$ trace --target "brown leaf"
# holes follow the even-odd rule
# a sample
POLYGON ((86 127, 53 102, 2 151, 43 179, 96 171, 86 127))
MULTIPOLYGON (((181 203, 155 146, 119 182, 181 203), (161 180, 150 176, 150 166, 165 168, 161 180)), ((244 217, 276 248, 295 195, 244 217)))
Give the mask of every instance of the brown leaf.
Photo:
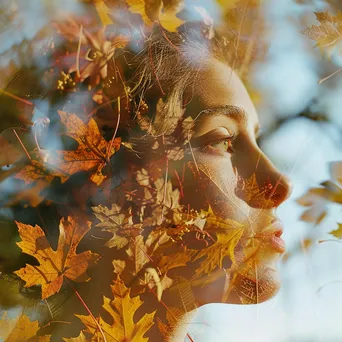
POLYGON ((29 264, 14 273, 26 282, 25 287, 30 287, 36 285, 42 285, 42 299, 48 298, 59 291, 63 283, 64 277, 77 282, 85 282, 90 279, 86 273, 87 269, 96 263, 99 258, 97 254, 87 251, 77 254, 76 249, 81 240, 90 229, 90 223, 79 225, 70 216, 66 219, 62 218, 59 227, 60 233, 56 252, 52 249, 42 229, 37 224, 35 227, 21 223, 16 222, 19 230, 19 234, 22 240, 21 242, 17 243, 24 253, 31 255, 39 262, 40 266, 34 266, 29 264))

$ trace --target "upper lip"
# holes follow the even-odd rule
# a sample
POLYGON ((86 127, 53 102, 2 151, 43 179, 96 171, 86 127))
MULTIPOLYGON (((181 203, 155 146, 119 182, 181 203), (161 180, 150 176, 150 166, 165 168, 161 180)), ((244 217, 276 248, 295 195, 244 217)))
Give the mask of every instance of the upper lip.
POLYGON ((268 237, 275 236, 280 238, 283 233, 284 227, 283 229, 283 224, 280 220, 275 218, 270 225, 255 235, 255 237, 264 237, 264 238, 268 237))

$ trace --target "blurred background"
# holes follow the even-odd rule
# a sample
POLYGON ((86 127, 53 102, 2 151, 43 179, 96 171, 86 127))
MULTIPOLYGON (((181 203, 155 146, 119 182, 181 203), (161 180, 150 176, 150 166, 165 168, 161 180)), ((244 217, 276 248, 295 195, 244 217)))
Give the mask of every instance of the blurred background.
MULTIPOLYGON (((306 27, 318 24, 314 12, 323 12, 327 10, 333 14, 342 6, 341 1, 299 0, 264 0, 262 6, 267 28, 264 38, 268 46, 268 51, 264 60, 255 64, 248 80, 255 93, 256 103, 263 129, 259 144, 276 166, 292 179, 295 188, 291 198, 277 210, 285 226, 284 238, 289 250, 280 264, 283 286, 278 296, 267 303, 255 306, 209 305, 202 308, 190 326, 190 333, 195 342, 217 341, 308 342, 342 342, 342 326, 340 322, 342 315, 342 244, 337 240, 318 243, 322 240, 332 240, 330 232, 338 227, 337 222, 342 222, 341 206, 329 203, 326 217, 320 222, 306 222, 300 219, 305 209, 296 202, 311 188, 330 178, 329 163, 342 160, 342 71, 319 85, 320 80, 342 67, 342 59, 337 50, 327 55, 315 46, 315 42, 300 32, 306 27)), ((64 11, 81 13, 82 7, 76 1, 58 0, 2 0, 0 4, 0 88, 5 89, 12 73, 20 66, 28 66, 39 61, 39 40, 37 36, 42 28, 62 7, 64 11)), ((196 1, 213 14, 220 10, 212 1, 196 1)), ((49 108, 49 103, 40 102, 39 111, 49 108)))

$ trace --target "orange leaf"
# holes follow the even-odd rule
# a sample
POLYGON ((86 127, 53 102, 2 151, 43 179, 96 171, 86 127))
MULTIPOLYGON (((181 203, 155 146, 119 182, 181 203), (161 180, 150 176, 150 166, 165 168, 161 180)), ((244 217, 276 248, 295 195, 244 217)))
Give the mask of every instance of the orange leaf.
POLYGON ((62 218, 59 227, 60 233, 56 252, 52 249, 42 229, 37 224, 35 227, 21 223, 16 222, 19 230, 19 234, 22 240, 21 242, 17 243, 24 253, 31 255, 39 261, 39 266, 28 265, 15 272, 18 276, 26 282, 25 287, 37 285, 42 285, 42 299, 48 298, 59 291, 65 278, 78 282, 84 282, 90 279, 86 273, 87 269, 94 264, 100 258, 97 254, 87 251, 76 255, 76 249, 79 243, 84 236, 90 229, 90 222, 79 226, 70 216, 66 219, 62 218))
POLYGON ((77 141, 79 145, 76 151, 58 151, 57 155, 51 156, 48 159, 48 163, 52 165, 57 169, 69 175, 69 176, 77 172, 93 170, 93 172, 90 179, 99 186, 106 177, 102 174, 102 170, 107 164, 108 160, 120 147, 121 139, 116 137, 112 143, 106 141, 102 136, 95 120, 91 118, 87 124, 82 121, 77 115, 60 111, 59 112, 62 122, 66 126, 67 130, 66 135, 77 141))

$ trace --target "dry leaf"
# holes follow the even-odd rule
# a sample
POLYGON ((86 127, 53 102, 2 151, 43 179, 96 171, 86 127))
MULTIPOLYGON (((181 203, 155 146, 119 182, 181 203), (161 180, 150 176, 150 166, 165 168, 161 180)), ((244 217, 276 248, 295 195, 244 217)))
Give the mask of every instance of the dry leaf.
POLYGON ((142 18, 143 22, 148 26, 152 26, 154 22, 159 22, 163 28, 169 31, 173 32, 177 31, 178 27, 183 24, 183 21, 176 16, 178 12, 181 8, 180 5, 174 6, 165 6, 162 0, 126 0, 126 2, 129 7, 129 12, 139 14, 142 18))
MULTIPOLYGON (((144 336, 152 326, 154 323, 153 319, 156 312, 146 314, 137 322, 134 321, 134 315, 143 303, 139 296, 132 298, 130 296, 130 289, 127 288, 122 280, 119 277, 111 287, 114 299, 111 299, 104 296, 104 302, 103 307, 110 315, 114 322, 112 325, 107 323, 100 317, 99 323, 108 341, 113 341, 147 342, 149 339, 144 336)), ((97 326, 94 321, 90 316, 86 316, 76 315, 88 329, 86 331, 93 335, 91 341, 95 341, 102 340, 102 336, 99 331, 97 326)))
POLYGON ((37 342, 50 342, 50 336, 36 336, 39 329, 39 325, 38 321, 31 321, 26 315, 22 315, 18 318, 10 319, 7 318, 7 313, 5 312, 1 318, 0 323, 0 336, 7 342, 16 342, 20 341, 37 342))
POLYGON ((234 251, 236 246, 240 240, 245 229, 232 229, 229 235, 226 231, 226 233, 217 233, 217 241, 212 245, 202 250, 198 253, 194 259, 194 261, 199 259, 205 257, 204 261, 202 261, 200 265, 196 270, 196 275, 199 276, 205 274, 209 274, 213 271, 218 267, 222 268, 223 257, 228 257, 234 264, 235 260, 235 256, 234 251))
POLYGON ((337 44, 341 40, 342 34, 342 14, 340 11, 335 17, 327 12, 320 12, 316 13, 316 17, 320 24, 320 26, 314 25, 301 31, 311 39, 316 41, 318 47, 330 47, 337 44))
POLYGON ((14 273, 26 282, 25 287, 30 287, 36 285, 42 285, 42 298, 45 299, 58 292, 61 288, 64 278, 78 282, 85 282, 90 279, 86 273, 87 269, 96 263, 99 258, 97 254, 87 251, 77 254, 76 249, 81 240, 90 229, 90 223, 79 225, 70 216, 66 219, 62 218, 59 227, 60 233, 56 252, 52 249, 42 229, 37 224, 35 227, 21 223, 16 222, 19 230, 19 234, 22 240, 21 242, 17 243, 24 253, 31 255, 39 261, 40 265, 35 266, 29 264, 14 273))
POLYGON ((81 331, 80 335, 78 337, 72 338, 64 338, 62 339, 66 342, 87 342, 87 340, 85 336, 82 331, 81 331))
POLYGON ((79 145, 76 151, 58 151, 58 155, 49 157, 47 162, 55 167, 55 168, 64 172, 69 176, 80 171, 85 171, 94 170, 90 179, 99 186, 106 177, 102 174, 102 170, 107 164, 108 160, 115 152, 119 150, 121 139, 116 137, 113 142, 108 142, 102 137, 95 120, 91 118, 86 125, 77 115, 60 111, 58 111, 59 114, 63 123, 67 129, 66 135, 77 141, 79 145))
POLYGON ((127 220, 125 222, 125 214, 122 212, 120 207, 116 204, 112 204, 112 208, 110 209, 104 206, 100 205, 92 208, 95 215, 101 222, 96 225, 96 227, 102 228, 102 231, 106 231, 111 232, 113 236, 106 244, 106 246, 111 248, 114 247, 120 249, 124 247, 128 244, 128 240, 126 237, 118 235, 117 232, 122 229, 124 224, 127 220))
POLYGON ((340 223, 338 223, 338 229, 334 230, 329 233, 330 234, 339 239, 342 239, 342 224, 340 223))

